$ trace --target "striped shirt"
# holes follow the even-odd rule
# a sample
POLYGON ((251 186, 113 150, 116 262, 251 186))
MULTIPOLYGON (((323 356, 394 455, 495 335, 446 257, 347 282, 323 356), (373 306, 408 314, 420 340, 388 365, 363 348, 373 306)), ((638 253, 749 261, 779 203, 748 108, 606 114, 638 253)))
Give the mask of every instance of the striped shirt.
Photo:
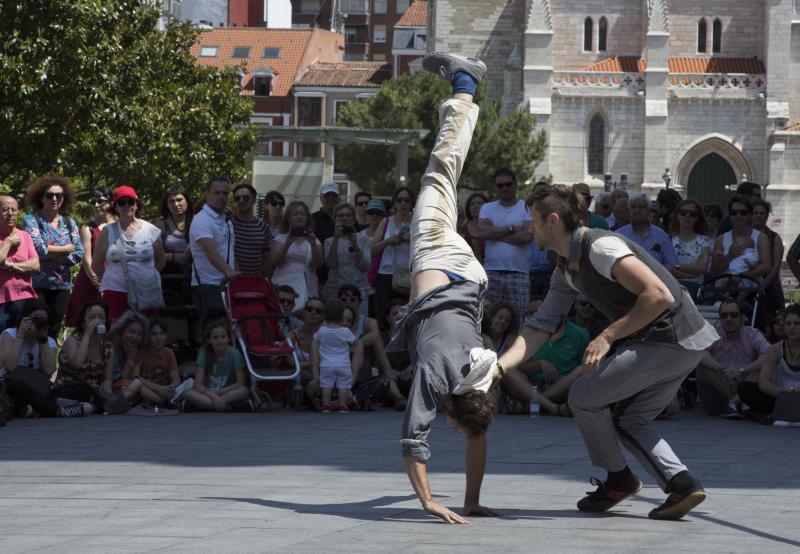
POLYGON ((234 230, 235 242, 234 241, 235 255, 238 271, 243 274, 256 275, 261 275, 264 257, 269 255, 269 248, 272 238, 268 225, 264 219, 258 218, 251 221, 246 221, 233 217, 232 221, 234 230))

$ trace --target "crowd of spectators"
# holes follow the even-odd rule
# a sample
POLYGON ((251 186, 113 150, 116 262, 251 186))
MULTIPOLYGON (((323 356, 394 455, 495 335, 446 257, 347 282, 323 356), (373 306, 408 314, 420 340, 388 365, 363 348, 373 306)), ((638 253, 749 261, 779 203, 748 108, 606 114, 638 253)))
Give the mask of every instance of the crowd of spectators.
MULTIPOLYGON (((238 275, 258 275, 271 281, 300 365, 301 382, 311 409, 343 412, 382 405, 404 411, 411 381, 409 353, 387 352, 397 313, 409 299, 409 235, 416 196, 412 187, 399 187, 385 200, 360 190, 350 203, 344 202, 337 184, 327 182, 320 190, 320 209, 312 213, 307 204, 270 190, 261 200, 254 187, 215 175, 196 204, 185 187, 172 187, 164 193, 157 218, 148 222, 138 192, 130 186, 89 190, 90 215, 79 225, 74 212, 76 194, 68 178, 52 176, 37 179, 27 190, 25 214, 14 197, 0 197, 0 422, 14 417, 87 415, 91 413, 122 413, 139 404, 170 410, 252 410, 246 360, 235 344, 221 295, 227 281, 238 275), (186 329, 183 337, 175 337, 171 308, 184 310, 186 329)), ((768 417, 780 391, 800 389, 800 306, 785 307, 780 273, 784 255, 783 240, 767 226, 771 209, 755 183, 742 183, 724 211, 665 188, 652 200, 646 192, 604 191, 593 198, 590 186, 580 182, 572 186, 592 207, 584 222, 588 227, 613 230, 641 245, 672 273, 716 322, 720 339, 710 347, 692 379, 705 412, 729 418, 768 417)), ((485 268, 489 279, 482 328, 485 347, 502 354, 545 298, 557 257, 536 245, 530 211, 521 197, 515 173, 504 167, 493 174, 493 193, 474 192, 466 196, 458 229, 485 268)), ((519 368, 523 379, 504 388, 501 405, 509 413, 527 413, 529 407, 518 400, 522 388, 537 386, 544 412, 570 416, 566 402, 571 384, 580 376, 584 349, 610 323, 580 294, 571 313, 546 344, 519 368)), ((787 267, 800 279, 800 236, 786 252, 787 267)))

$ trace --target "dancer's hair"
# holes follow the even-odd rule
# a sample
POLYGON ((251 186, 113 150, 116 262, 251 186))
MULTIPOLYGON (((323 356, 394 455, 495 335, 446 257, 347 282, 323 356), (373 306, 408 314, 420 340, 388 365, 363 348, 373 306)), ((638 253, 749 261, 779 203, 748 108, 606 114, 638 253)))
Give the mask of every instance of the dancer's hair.
POLYGON ((566 185, 557 184, 535 188, 529 197, 527 203, 529 209, 536 209, 542 217, 546 218, 553 213, 557 214, 563 222, 566 231, 572 232, 584 223, 587 219, 587 203, 583 196, 575 192, 566 185))
POLYGON ((494 421, 497 413, 497 404, 496 393, 493 389, 486 393, 479 391, 471 391, 464 394, 450 396, 450 402, 444 404, 445 413, 458 422, 471 439, 486 433, 490 424, 494 421))

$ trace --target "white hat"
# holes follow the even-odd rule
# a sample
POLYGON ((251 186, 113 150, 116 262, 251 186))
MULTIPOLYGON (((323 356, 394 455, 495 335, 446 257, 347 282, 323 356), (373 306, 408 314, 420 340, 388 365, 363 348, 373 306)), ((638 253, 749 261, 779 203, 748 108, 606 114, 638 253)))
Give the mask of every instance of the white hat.
POLYGON ((321 189, 320 195, 322 195, 333 192, 339 195, 340 193, 339 185, 332 181, 331 181, 324 184, 321 189))

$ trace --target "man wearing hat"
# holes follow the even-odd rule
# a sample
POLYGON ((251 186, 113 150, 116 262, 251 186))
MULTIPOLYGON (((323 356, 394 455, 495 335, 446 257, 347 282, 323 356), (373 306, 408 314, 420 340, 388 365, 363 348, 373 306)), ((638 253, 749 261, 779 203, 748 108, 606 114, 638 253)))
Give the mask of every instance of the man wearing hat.
MULTIPOLYGON (((335 227, 334 212, 336 207, 340 202, 340 194, 338 184, 332 181, 328 181, 321 187, 320 194, 321 208, 312 214, 312 218, 314 223, 314 233, 321 244, 324 244, 325 240, 333 236, 335 227)), ((327 279, 328 272, 328 268, 324 261, 317 271, 320 290, 327 279)))
MULTIPOLYGON (((608 230, 609 228, 606 219, 594 212, 588 211, 588 220, 585 225, 590 228, 595 228, 608 230)), ((586 201, 586 205, 587 207, 591 205, 592 199, 590 187, 585 183, 575 183, 572 187, 573 191, 581 195, 586 201)))

